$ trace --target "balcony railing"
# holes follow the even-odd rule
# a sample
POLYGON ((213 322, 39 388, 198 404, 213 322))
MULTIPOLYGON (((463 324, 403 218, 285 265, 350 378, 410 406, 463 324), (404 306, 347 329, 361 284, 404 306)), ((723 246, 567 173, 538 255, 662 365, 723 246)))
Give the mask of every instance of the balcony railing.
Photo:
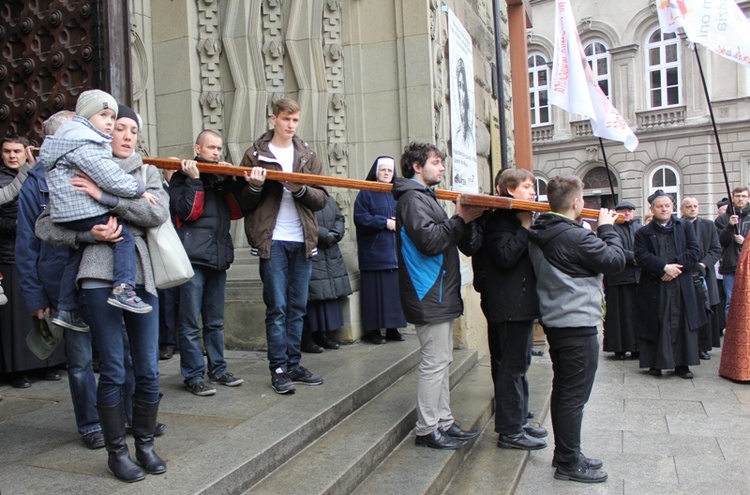
POLYGON ((571 134, 573 138, 589 137, 593 135, 589 119, 584 120, 570 122, 571 130, 571 134))
POLYGON ((554 124, 548 124, 542 126, 532 127, 532 139, 533 143, 538 143, 552 141, 554 134, 554 124))
POLYGON ((649 129, 662 127, 679 124, 684 124, 686 119, 686 106, 672 107, 639 112, 636 113, 639 129, 649 129))

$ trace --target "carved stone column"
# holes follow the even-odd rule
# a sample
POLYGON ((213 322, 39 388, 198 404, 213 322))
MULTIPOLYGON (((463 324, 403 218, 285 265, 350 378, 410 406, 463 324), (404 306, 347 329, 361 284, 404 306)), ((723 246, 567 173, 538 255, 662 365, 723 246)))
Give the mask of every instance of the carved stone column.
POLYGON ((198 3, 204 3, 204 0, 176 0, 168 2, 151 2, 151 18, 162 22, 153 22, 154 95, 159 124, 156 130, 158 141, 158 149, 154 150, 158 156, 170 156, 189 157, 193 155, 192 146, 196 136, 204 127, 203 113, 200 101, 203 89, 200 58, 197 43, 202 34, 199 25, 198 3))

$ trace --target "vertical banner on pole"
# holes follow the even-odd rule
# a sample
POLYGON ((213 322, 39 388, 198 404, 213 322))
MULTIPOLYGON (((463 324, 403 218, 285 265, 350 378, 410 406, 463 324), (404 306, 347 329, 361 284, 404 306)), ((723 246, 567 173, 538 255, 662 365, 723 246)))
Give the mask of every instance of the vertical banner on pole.
POLYGON ((478 193, 478 179, 476 151, 473 57, 472 39, 451 10, 448 10, 448 30, 450 73, 450 105, 452 152, 452 188, 458 192, 478 193))

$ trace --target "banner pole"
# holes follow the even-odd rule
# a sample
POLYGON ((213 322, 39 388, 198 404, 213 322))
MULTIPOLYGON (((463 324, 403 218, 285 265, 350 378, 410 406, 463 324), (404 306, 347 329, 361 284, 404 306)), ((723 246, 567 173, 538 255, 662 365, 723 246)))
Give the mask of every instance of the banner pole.
POLYGON ((719 155, 726 190, 729 201, 728 212, 730 216, 734 214, 734 207, 732 201, 732 197, 727 172, 717 128, 711 101, 708 90, 700 57, 696 46, 693 42, 692 46, 698 66, 702 84, 710 116, 713 131, 719 155))
POLYGON ((606 154, 603 139, 599 136, 599 141, 602 152, 603 159, 611 192, 613 201, 617 204, 617 200, 614 188, 606 154))

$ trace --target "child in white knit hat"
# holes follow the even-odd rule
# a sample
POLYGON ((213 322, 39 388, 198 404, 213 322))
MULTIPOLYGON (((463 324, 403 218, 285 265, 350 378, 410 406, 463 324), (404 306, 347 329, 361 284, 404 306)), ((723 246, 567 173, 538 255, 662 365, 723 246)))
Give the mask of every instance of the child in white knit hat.
MULTIPOLYGON (((52 221, 75 231, 86 232, 96 225, 106 224, 111 216, 110 209, 84 192, 76 191, 71 183, 72 179, 84 173, 104 191, 112 195, 124 198, 142 197, 155 204, 156 198, 145 190, 145 184, 138 178, 125 172, 112 160, 111 137, 119 107, 111 94, 98 90, 90 90, 81 93, 76 106, 76 114, 71 121, 64 123, 54 135, 45 139, 40 151, 50 192, 50 216, 52 221)), ((112 243, 114 260, 113 289, 107 303, 135 313, 149 313, 153 308, 141 300, 134 291, 136 272, 135 238, 126 226, 118 222, 122 229, 120 242, 112 243)), ((88 327, 79 315, 76 297, 76 278, 82 255, 83 249, 71 249, 69 260, 61 280, 58 310, 53 322, 69 329, 87 332, 88 327)))

